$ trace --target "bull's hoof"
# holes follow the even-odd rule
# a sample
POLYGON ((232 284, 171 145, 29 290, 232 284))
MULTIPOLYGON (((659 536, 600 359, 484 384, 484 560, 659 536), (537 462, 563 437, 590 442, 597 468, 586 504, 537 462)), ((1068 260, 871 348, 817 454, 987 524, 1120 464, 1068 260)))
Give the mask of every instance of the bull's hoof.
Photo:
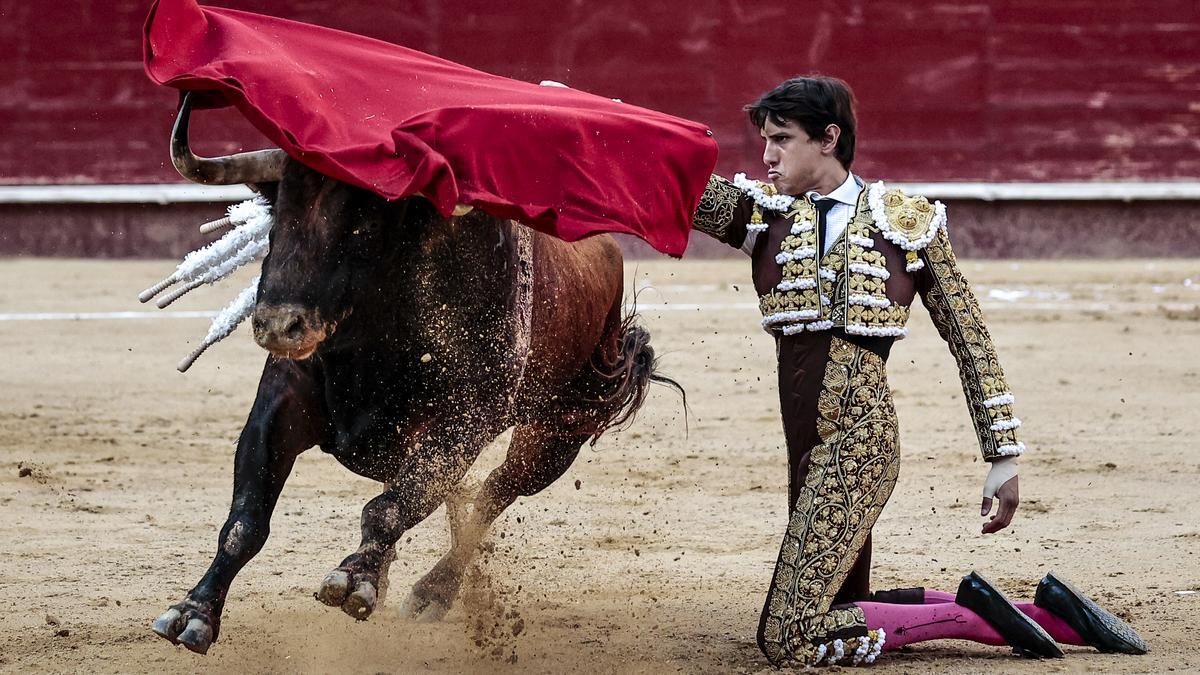
POLYGON ((373 612, 379 600, 379 594, 375 584, 366 574, 357 574, 340 568, 335 570, 325 577, 320 588, 316 594, 316 598, 325 604, 334 607, 339 607, 348 615, 357 620, 366 620, 373 612))
POLYGON ((219 628, 219 619, 207 606, 189 600, 171 607, 153 622, 152 629, 156 634, 175 644, 181 644, 191 651, 198 654, 206 654, 212 644, 216 639, 219 628))
POLYGON ((401 616, 407 619, 419 622, 432 623, 441 621, 449 611, 451 603, 432 594, 426 594, 418 583, 410 593, 399 610, 401 616))

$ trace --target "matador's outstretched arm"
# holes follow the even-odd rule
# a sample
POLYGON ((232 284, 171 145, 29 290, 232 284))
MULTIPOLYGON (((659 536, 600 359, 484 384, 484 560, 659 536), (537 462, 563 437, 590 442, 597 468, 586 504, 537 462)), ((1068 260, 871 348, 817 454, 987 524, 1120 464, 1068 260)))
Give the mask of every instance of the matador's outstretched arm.
POLYGON ((710 177, 696 212, 694 220, 694 229, 705 233, 734 248, 741 248, 745 240, 747 232, 745 226, 750 219, 753 209, 753 202, 737 187, 727 179, 714 174, 710 177))

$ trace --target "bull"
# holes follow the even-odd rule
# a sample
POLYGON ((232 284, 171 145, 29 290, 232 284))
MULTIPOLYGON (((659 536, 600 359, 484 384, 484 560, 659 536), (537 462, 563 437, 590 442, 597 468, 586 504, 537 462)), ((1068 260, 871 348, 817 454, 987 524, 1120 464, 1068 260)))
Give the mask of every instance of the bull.
POLYGON ((379 603, 398 539, 446 501, 483 448, 509 427, 514 429, 505 460, 486 477, 462 519, 451 519, 451 549, 413 586, 400 611, 407 617, 437 621, 451 606, 466 570, 491 522, 519 497, 537 494, 566 472, 584 443, 629 420, 643 402, 652 380, 679 386, 658 372, 648 332, 622 311, 622 253, 612 237, 602 234, 571 244, 477 210, 446 218, 421 196, 391 201, 313 170, 277 149, 213 158, 198 157, 188 147, 189 102, 185 98, 176 120, 171 143, 173 164, 186 179, 205 184, 250 184, 272 204, 274 219, 251 322, 255 341, 268 352, 251 412, 236 445, 232 504, 208 570, 187 596, 152 623, 156 634, 203 655, 219 637, 222 609, 234 576, 260 551, 269 534, 271 514, 298 455, 317 446, 351 471, 384 484, 383 491, 362 508, 360 545, 323 579, 316 598, 360 621, 369 617, 379 603))

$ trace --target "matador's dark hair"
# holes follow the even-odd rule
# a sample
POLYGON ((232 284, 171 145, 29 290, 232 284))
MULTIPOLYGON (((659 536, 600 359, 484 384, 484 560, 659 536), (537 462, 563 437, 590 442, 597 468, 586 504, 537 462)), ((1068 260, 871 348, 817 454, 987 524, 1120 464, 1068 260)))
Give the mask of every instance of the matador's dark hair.
POLYGON ((815 75, 789 79, 763 95, 755 102, 744 107, 753 123, 761 130, 768 119, 781 127, 789 121, 803 128, 811 139, 824 138, 826 126, 836 124, 842 130, 835 151, 835 158, 848 170, 853 162, 855 151, 856 123, 854 96, 847 83, 840 79, 832 77, 815 75))

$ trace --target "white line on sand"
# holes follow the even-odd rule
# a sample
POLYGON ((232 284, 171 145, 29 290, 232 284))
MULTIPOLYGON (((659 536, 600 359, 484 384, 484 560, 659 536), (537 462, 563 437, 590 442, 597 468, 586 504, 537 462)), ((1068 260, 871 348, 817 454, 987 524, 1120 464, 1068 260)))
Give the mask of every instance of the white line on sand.
POLYGON ((54 312, 32 313, 0 313, 0 321, 67 321, 100 320, 155 319, 165 318, 174 319, 212 318, 218 313, 214 311, 168 311, 164 312, 144 311, 120 311, 116 312, 54 312))
MULTIPOLYGON (((117 311, 113 312, 53 312, 31 313, 0 313, 0 322, 35 321, 135 320, 158 319, 184 319, 213 318, 218 313, 214 311, 117 311)), ((1007 301, 993 302, 983 301, 982 306, 989 311, 1006 309, 1044 311, 1110 311, 1132 309, 1165 309, 1175 311, 1195 311, 1199 306, 1193 303, 1166 302, 1161 303, 1075 301, 1032 302, 1024 301, 1007 301)), ((757 303, 743 302, 715 303, 639 303, 634 307, 627 305, 626 309, 635 309, 640 312, 704 311, 745 311, 758 309, 757 303)))
MULTIPOLYGON (((986 311, 1009 310, 1060 311, 1064 312, 1079 311, 1106 312, 1120 310, 1147 310, 1162 309, 1176 311, 1195 311, 1200 306, 1195 303, 1165 302, 1112 302, 1077 300, 1036 302, 1024 301, 981 301, 981 305, 986 311)), ((660 304, 638 303, 636 309, 640 312, 747 310, 759 309, 757 303, 678 303, 660 304)))

